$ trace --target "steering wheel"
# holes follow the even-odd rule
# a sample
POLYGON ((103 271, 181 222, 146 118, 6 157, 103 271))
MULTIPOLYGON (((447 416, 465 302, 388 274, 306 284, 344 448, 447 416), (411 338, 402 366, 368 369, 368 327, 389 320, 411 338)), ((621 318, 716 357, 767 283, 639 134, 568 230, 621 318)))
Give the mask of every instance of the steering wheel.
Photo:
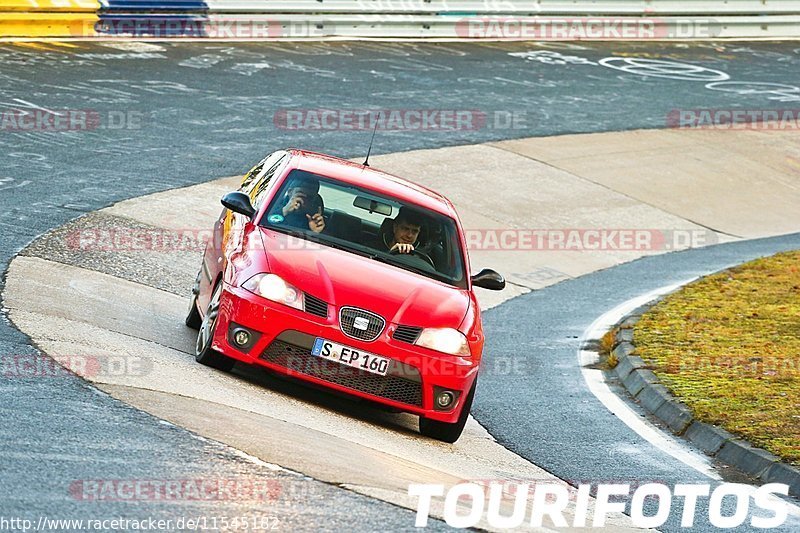
MULTIPOLYGON (((410 253, 402 255, 412 255, 417 256, 421 258, 431 265, 430 266, 436 269, 435 265, 431 257, 424 253, 414 248, 410 253)), ((400 252, 396 249, 389 251, 390 255, 400 255, 400 252)))

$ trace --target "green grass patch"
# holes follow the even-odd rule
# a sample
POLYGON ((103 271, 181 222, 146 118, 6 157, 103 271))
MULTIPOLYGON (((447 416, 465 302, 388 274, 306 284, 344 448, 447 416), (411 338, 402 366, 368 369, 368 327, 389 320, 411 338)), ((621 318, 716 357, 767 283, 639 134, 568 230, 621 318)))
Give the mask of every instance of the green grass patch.
POLYGON ((702 279, 665 298, 644 315, 634 328, 636 352, 653 370, 664 385, 690 408, 698 420, 720 426, 795 465, 800 465, 800 250, 761 259, 702 279))
POLYGON ((616 356, 612 351, 615 341, 616 335, 620 328, 615 328, 605 333, 598 343, 598 352, 604 369, 612 369, 616 367, 619 362, 616 356))

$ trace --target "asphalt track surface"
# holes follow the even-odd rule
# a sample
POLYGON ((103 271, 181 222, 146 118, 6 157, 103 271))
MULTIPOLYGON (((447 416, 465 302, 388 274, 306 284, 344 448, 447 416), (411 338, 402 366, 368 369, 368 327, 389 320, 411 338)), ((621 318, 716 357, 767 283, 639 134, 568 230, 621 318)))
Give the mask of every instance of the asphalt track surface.
MULTIPOLYGON (((489 126, 467 131, 381 131, 374 144, 377 153, 540 135, 664 127, 669 111, 688 107, 784 109, 798 100, 800 49, 796 44, 751 43, 689 46, 672 44, 499 45, 451 44, 168 44, 142 50, 76 43, 72 46, 0 46, 0 109, 95 109, 103 119, 103 127, 88 132, 0 131, 0 271, 34 237, 75 217, 123 199, 243 172, 268 151, 291 144, 353 158, 366 150, 368 131, 289 131, 274 126, 275 113, 289 108, 398 109, 477 109, 491 117, 519 113, 516 128, 490 121, 489 126), (704 67, 654 76, 635 75, 600 63, 609 56, 619 58, 606 65, 627 68, 625 61, 661 59, 704 67), (108 127, 109 113, 133 115, 135 124, 119 129, 108 127), (537 52, 522 58, 508 54, 537 52)), ((213 443, 204 442, 108 398, 73 377, 48 380, 4 377, 0 385, 0 455, 4 482, 0 488, 3 516, 38 517, 184 516, 195 510, 206 516, 237 513, 236 503, 214 506, 152 502, 134 505, 86 503, 70 496, 69 487, 75 480, 226 476, 263 476, 270 470, 213 443)), ((569 431, 581 431, 578 415, 558 409, 542 412, 539 394, 521 396, 514 388, 484 380, 475 413, 507 446, 567 479, 617 479, 624 476, 617 469, 628 460, 632 477, 641 458, 625 456, 614 462, 598 461, 590 449, 568 450, 569 431), (508 415, 525 407, 533 436, 507 421, 508 415)), ((486 315, 490 331, 521 323, 542 333, 527 347, 540 356, 566 357, 566 367, 541 364, 552 373, 536 390, 563 384, 584 395, 575 374, 575 342, 561 336, 567 329, 576 336, 604 304, 623 295, 623 285, 615 287, 614 270, 577 280, 511 302, 486 315), (582 304, 569 316, 544 311, 546 305, 563 306, 571 299, 582 304), (599 294, 596 276, 610 276, 608 283, 599 294), (528 304, 544 312, 520 311, 528 304)), ((319 495, 318 515, 309 514, 310 507, 280 510, 285 525, 303 524, 310 529, 335 529, 347 524, 369 530, 376 522, 392 530, 411 525, 411 512, 288 475, 287 488, 294 482, 319 495)), ((760 246, 743 243, 740 255, 711 251, 709 264, 692 254, 641 261, 621 269, 654 268, 640 282, 643 288, 674 278, 669 262, 695 257, 711 270, 760 246)), ((11 356, 34 353, 26 338, 4 321, 0 325, 0 353, 11 356)), ((519 328, 512 344, 490 346, 506 354, 519 351, 519 328)), ((677 470, 653 474, 654 479, 691 479, 677 470)), ((612 452, 613 424, 606 445, 599 444, 595 453, 612 452)), ((701 274, 705 269, 687 263, 686 268, 701 274)))

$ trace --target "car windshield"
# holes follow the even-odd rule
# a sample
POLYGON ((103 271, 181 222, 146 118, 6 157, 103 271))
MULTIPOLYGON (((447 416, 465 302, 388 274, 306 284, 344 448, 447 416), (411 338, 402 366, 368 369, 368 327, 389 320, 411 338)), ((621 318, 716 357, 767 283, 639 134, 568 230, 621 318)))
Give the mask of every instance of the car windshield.
POLYGON ((337 248, 441 281, 460 288, 467 288, 463 256, 456 224, 452 218, 430 210, 326 177, 296 169, 291 171, 274 197, 260 223, 264 227, 337 248))

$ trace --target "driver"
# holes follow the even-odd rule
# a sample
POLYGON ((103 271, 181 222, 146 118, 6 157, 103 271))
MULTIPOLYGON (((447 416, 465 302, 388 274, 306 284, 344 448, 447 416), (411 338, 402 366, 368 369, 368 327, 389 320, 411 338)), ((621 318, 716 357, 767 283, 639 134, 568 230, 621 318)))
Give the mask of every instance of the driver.
POLYGON ((383 233, 378 236, 379 241, 373 245, 374 248, 391 252, 396 251, 403 254, 409 254, 413 252, 423 226, 425 219, 424 215, 406 206, 402 206, 391 224, 390 231, 383 233))

